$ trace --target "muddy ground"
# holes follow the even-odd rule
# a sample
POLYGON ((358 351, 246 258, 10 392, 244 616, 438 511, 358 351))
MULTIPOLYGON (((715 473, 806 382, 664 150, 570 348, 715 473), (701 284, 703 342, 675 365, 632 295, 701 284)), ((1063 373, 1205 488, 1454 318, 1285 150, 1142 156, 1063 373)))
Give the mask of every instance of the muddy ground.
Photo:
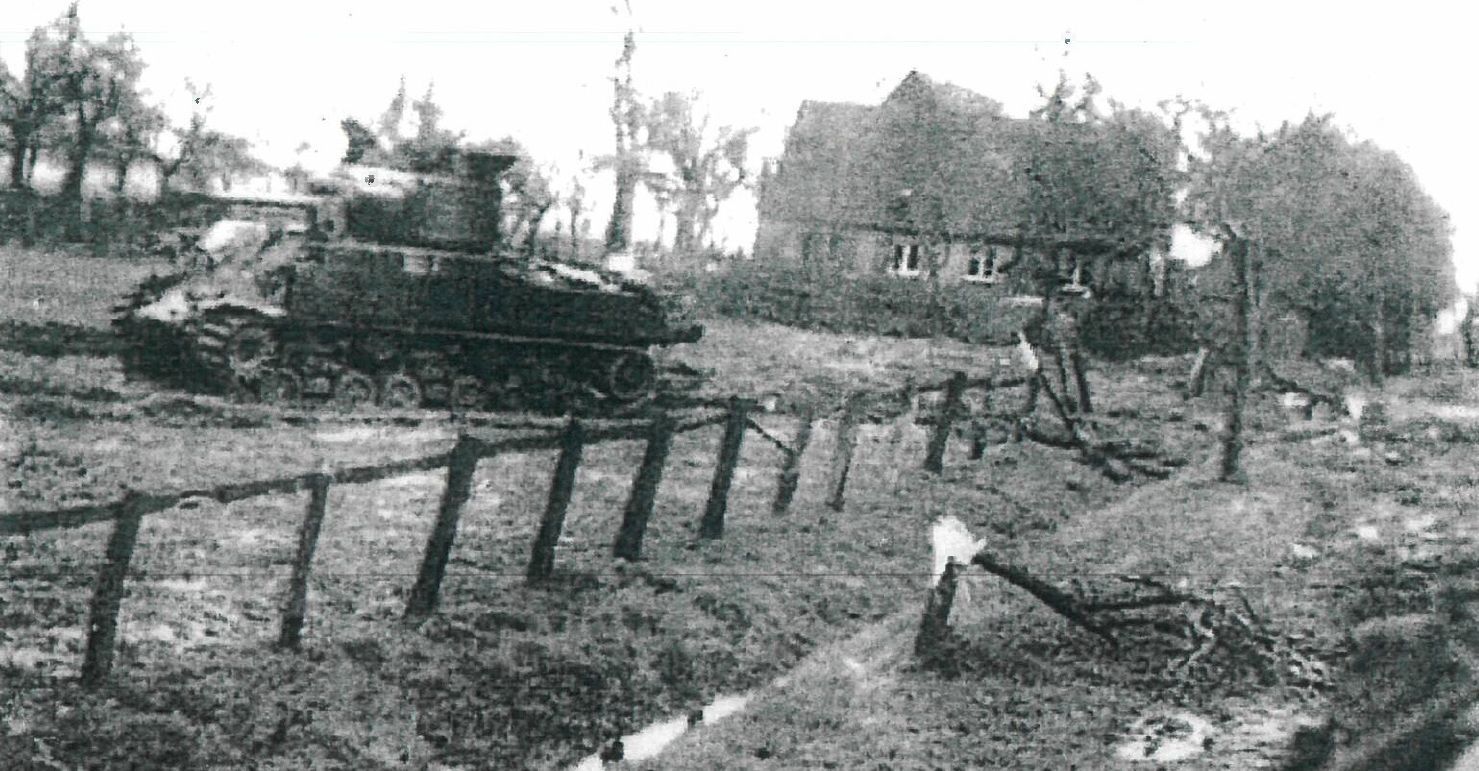
MULTIPOLYGON (((74 685, 89 597, 107 526, 3 539, 4 591, 0 595, 0 754, 31 767, 559 768, 650 722, 765 683, 801 664, 796 680, 727 724, 696 733, 659 766, 801 768, 1102 767, 1114 764, 1137 719, 1182 709, 1207 718, 1217 734, 1186 767, 1237 768, 1288 762, 1297 727, 1341 715, 1345 734, 1309 733, 1329 746, 1350 744, 1376 720, 1351 703, 1368 678, 1352 664, 1353 632, 1392 617, 1432 614, 1439 594, 1473 547, 1471 431, 1465 410, 1479 394, 1472 376, 1452 372, 1390 385, 1418 405, 1363 441, 1352 423, 1290 421, 1271 396, 1258 401, 1247 488, 1210 482, 1218 401, 1182 401, 1175 384, 1186 362, 1161 360, 1095 369, 1092 384, 1113 431, 1154 439, 1186 468, 1168 482, 1112 484, 1069 452, 1028 443, 994 445, 981 462, 953 442, 941 479, 921 475, 922 431, 867 426, 841 514, 823 505, 832 427, 824 421, 804 461, 801 492, 789 517, 770 516, 780 454, 753 433, 745 442, 723 541, 698 541, 695 528, 710 484, 719 428, 683 435, 674 445, 642 563, 627 565, 607 556, 642 446, 625 441, 588 448, 551 585, 530 589, 521 578, 553 465, 553 453, 510 454, 482 461, 435 619, 412 627, 399 620, 441 490, 441 472, 333 489, 312 583, 304 652, 272 649, 303 496, 272 496, 226 505, 197 500, 146 519, 121 616, 119 665, 108 688, 86 693, 74 685), (1181 683, 1147 675, 1146 662, 1097 648, 1032 602, 979 578, 956 616, 961 648, 953 671, 920 670, 904 650, 928 580, 930 522, 954 513, 1010 557, 1058 580, 1129 571, 1181 574, 1202 584, 1239 580, 1261 613, 1329 661, 1328 686, 1245 680, 1212 670, 1181 683), (875 640, 860 651, 830 656, 851 640, 875 640)), ((124 381, 112 356, 105 315, 117 292, 152 266, 63 255, 4 252, 0 340, 0 473, 6 510, 31 510, 114 498, 124 488, 193 487, 443 452, 455 427, 432 416, 416 425, 371 425, 347 419, 295 425, 223 402, 124 381)), ((664 355, 707 375, 709 393, 775 397, 761 424, 783 438, 796 430, 785 406, 801 399, 834 404, 843 389, 937 380, 959 365, 979 374, 1005 373, 1002 352, 951 344, 838 337, 719 321, 702 342, 664 355)), ((1385 695, 1403 709, 1415 696, 1385 695)))

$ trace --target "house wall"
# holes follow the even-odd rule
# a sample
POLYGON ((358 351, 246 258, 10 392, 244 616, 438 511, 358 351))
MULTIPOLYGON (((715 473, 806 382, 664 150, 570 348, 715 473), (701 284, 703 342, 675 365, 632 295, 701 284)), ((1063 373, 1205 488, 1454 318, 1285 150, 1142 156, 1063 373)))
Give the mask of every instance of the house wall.
POLYGON ((914 236, 857 229, 822 230, 811 226, 768 220, 758 224, 755 259, 829 266, 837 270, 850 270, 859 275, 880 275, 893 273, 896 250, 918 245, 920 252, 918 276, 899 276, 900 280, 926 280, 933 263, 943 283, 974 283, 1010 285, 1019 289, 1030 286, 1031 278, 1013 272, 1013 266, 1021 262, 1018 249, 1011 245, 963 239, 931 243, 914 236), (991 255, 997 268, 997 280, 967 274, 973 255, 991 255))

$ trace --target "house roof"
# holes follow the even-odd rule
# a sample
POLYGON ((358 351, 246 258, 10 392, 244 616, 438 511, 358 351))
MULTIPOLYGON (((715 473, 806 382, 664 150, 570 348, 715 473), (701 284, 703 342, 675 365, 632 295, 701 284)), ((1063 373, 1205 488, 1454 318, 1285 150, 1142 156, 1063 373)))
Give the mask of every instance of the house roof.
POLYGON ((1100 244, 1114 229, 1114 216, 1100 213, 1122 211, 1122 201, 1105 200, 1139 192, 1136 174, 1135 147, 1122 141, 1129 134, 1106 127, 1009 118, 995 101, 964 88, 911 72, 880 105, 804 101, 788 134, 781 159, 762 186, 760 218, 822 226, 912 233, 933 230, 947 235, 1015 242, 1029 230, 1028 240, 1045 240, 1050 229, 1064 245, 1100 244), (1072 227, 1035 228, 1049 211, 1072 222, 1072 227))

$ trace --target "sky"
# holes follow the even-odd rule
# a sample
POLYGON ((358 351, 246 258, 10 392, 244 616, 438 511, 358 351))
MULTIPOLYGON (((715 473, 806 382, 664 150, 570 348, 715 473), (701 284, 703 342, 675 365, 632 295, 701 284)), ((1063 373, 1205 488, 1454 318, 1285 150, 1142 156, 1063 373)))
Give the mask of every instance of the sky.
MULTIPOLYGON (((1104 86, 1104 95, 1136 107, 1181 95, 1234 111, 1236 125, 1248 131, 1328 111, 1355 136, 1396 152, 1412 165, 1425 188, 1451 216, 1460 287, 1479 285, 1479 212, 1474 208, 1474 101, 1463 91, 1461 73, 1478 70, 1465 6, 1457 3, 1347 4, 1249 1, 1234 3, 1047 1, 1028 3, 964 3, 954 0, 831 3, 764 0, 719 4, 671 0, 547 0, 543 2, 275 0, 222 4, 169 0, 81 0, 83 29, 98 36, 123 29, 133 34, 148 65, 144 84, 177 114, 187 110, 182 84, 187 77, 213 88, 216 126, 251 139, 264 159, 287 166, 306 141, 310 165, 328 166, 343 152, 342 117, 378 118, 403 76, 413 97, 433 84, 445 125, 475 140, 513 136, 556 173, 557 188, 585 175, 596 233, 605 225, 612 184, 588 172, 591 159, 612 150, 609 77, 626 29, 636 29, 635 86, 647 95, 698 90, 715 123, 757 128, 751 160, 780 154, 784 135, 803 99, 878 103, 911 69, 979 91, 1020 117, 1039 101, 1037 87, 1055 82, 1061 69, 1075 79, 1089 72, 1104 86)), ((67 0, 33 0, 0 9, 0 58, 18 69, 26 36, 65 10, 67 0)), ((740 196, 722 214, 717 230, 729 247, 752 247, 755 216, 752 199, 740 196)), ((656 226, 651 210, 639 211, 638 233, 650 238, 656 226)))

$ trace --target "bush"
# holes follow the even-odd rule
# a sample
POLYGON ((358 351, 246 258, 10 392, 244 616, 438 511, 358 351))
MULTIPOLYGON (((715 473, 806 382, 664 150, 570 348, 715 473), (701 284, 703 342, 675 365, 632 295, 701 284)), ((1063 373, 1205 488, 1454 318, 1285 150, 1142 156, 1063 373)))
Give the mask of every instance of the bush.
POLYGON ((766 321, 821 331, 903 337, 928 337, 938 329, 942 335, 975 343, 1009 344, 1015 340, 1015 332, 1028 324, 1037 314, 1037 306, 1011 302, 1003 289, 972 284, 942 284, 937 289, 925 280, 905 280, 885 275, 843 275, 813 271, 797 265, 751 262, 732 262, 724 271, 666 276, 668 288, 693 294, 701 311, 709 315, 766 321))

